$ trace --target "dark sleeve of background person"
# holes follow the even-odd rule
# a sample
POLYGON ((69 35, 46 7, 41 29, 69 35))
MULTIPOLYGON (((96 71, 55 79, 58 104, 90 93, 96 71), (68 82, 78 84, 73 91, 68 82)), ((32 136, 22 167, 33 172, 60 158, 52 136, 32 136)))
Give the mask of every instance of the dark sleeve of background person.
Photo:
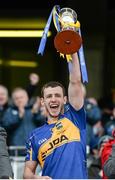
POLYGON ((31 99, 37 89, 39 82, 40 78, 38 74, 34 73, 30 73, 29 78, 29 83, 26 88, 27 94, 28 92, 29 99, 31 99))
POLYGON ((10 161, 7 147, 6 140, 7 136, 6 132, 4 128, 0 127, 0 179, 7 179, 5 178, 9 179, 9 177, 13 178, 13 173, 10 161))
POLYGON ((38 127, 39 127, 45 124, 47 120, 46 121, 46 117, 42 115, 40 111, 37 112, 39 113, 34 113, 34 118, 33 118, 35 123, 37 126, 38 127))
POLYGON ((29 99, 31 99, 37 88, 37 85, 33 85, 29 84, 26 88, 27 89, 25 89, 29 97, 29 99))
POLYGON ((110 179, 115 179, 115 144, 113 144, 112 147, 112 152, 107 161, 105 162, 104 167, 104 172, 106 176, 110 179))

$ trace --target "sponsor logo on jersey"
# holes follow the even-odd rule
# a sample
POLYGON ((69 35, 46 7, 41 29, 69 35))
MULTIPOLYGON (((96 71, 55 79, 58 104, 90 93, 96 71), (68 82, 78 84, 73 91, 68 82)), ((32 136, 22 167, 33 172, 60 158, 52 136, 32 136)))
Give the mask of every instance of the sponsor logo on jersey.
POLYGON ((52 130, 52 134, 50 138, 41 145, 39 151, 38 155, 38 159, 42 167, 43 167, 44 162, 46 157, 51 154, 55 150, 59 147, 67 143, 75 142, 76 141, 80 141, 80 133, 79 128, 76 127, 69 119, 65 118, 63 118, 63 119, 56 123, 56 124, 52 130))

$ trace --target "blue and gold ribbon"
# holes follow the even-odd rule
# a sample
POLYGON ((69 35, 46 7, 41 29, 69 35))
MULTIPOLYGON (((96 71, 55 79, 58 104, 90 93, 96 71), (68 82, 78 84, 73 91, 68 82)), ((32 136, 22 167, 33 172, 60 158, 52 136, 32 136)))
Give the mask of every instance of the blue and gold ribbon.
POLYGON ((47 39, 47 35, 49 30, 52 18, 54 6, 51 12, 46 25, 44 29, 43 36, 42 36, 38 50, 38 52, 36 53, 43 55, 46 43, 47 39))
MULTIPOLYGON (((38 52, 36 53, 43 55, 47 39, 47 35, 49 30, 52 18, 53 16, 53 21, 56 29, 58 33, 59 31, 60 33, 61 29, 60 24, 63 24, 64 26, 68 25, 66 26, 72 26, 77 28, 78 30, 79 35, 81 36, 80 23, 78 20, 75 24, 73 23, 69 23, 67 24, 63 22, 62 21, 60 18, 59 14, 60 12, 60 7, 59 5, 55 5, 52 9, 52 10, 49 17, 45 27, 44 29, 43 36, 42 36, 38 50, 38 52)), ((83 83, 86 82, 88 82, 88 78, 87 71, 86 67, 84 53, 83 46, 82 44, 78 52, 80 63, 81 72, 82 76, 83 83)), ((72 61, 71 55, 67 54, 63 55, 65 54, 60 53, 60 57, 66 58, 67 59, 69 71, 71 70, 71 59, 72 61)))
MULTIPOLYGON (((81 71, 83 83, 87 82, 86 83, 89 81, 88 80, 88 76, 86 66, 84 54, 83 46, 82 44, 78 52, 80 63, 81 71)), ((80 36, 81 36, 81 32, 80 27, 78 31, 80 36)))
POLYGON ((59 15, 58 15, 60 12, 60 7, 61 6, 58 5, 54 6, 53 11, 53 20, 55 27, 58 33, 59 31, 60 33, 61 27, 60 29, 59 19, 59 15))

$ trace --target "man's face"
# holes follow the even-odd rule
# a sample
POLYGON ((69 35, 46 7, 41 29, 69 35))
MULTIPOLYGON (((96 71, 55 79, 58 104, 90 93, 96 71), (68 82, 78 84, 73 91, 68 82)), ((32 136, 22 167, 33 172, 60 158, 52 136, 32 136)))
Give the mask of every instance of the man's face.
POLYGON ((97 136, 102 136, 104 132, 104 129, 102 125, 101 121, 98 121, 93 127, 93 134, 97 136))
POLYGON ((66 102, 66 98, 63 94, 63 91, 61 87, 59 86, 55 87, 49 87, 44 89, 44 97, 42 99, 43 104, 45 107, 47 111, 49 117, 54 117, 54 118, 58 117, 60 113, 63 113, 64 109, 64 105, 66 102))
POLYGON ((0 105, 3 106, 8 102, 8 95, 6 91, 3 87, 0 87, 0 105))
POLYGON ((26 92, 22 90, 17 90, 19 91, 14 92, 13 96, 13 100, 14 104, 18 107, 25 107, 27 105, 28 101, 28 97, 26 92))

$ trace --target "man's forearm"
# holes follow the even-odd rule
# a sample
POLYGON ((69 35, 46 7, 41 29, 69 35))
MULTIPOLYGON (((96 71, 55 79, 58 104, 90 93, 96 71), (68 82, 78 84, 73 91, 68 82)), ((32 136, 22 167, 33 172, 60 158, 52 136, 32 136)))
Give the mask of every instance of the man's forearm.
POLYGON ((34 173, 28 168, 26 168, 26 170, 24 172, 23 178, 26 179, 34 179, 35 177, 35 173, 34 173))
POLYGON ((75 54, 72 54, 72 66, 70 72, 70 80, 72 83, 81 82, 81 77, 80 66, 78 57, 77 53, 73 53, 75 54))
POLYGON ((50 179, 52 179, 48 176, 41 176, 35 175, 32 171, 28 170, 30 171, 26 170, 28 171, 24 172, 24 174, 23 178, 26 179, 45 179, 43 180, 47 179, 45 180, 50 179))
POLYGON ((72 63, 69 74, 70 76, 69 84, 68 93, 69 101, 72 106, 77 110, 78 110, 83 106, 84 100, 83 90, 82 85, 81 78, 81 74, 79 61, 77 53, 74 53, 72 56, 72 63))

